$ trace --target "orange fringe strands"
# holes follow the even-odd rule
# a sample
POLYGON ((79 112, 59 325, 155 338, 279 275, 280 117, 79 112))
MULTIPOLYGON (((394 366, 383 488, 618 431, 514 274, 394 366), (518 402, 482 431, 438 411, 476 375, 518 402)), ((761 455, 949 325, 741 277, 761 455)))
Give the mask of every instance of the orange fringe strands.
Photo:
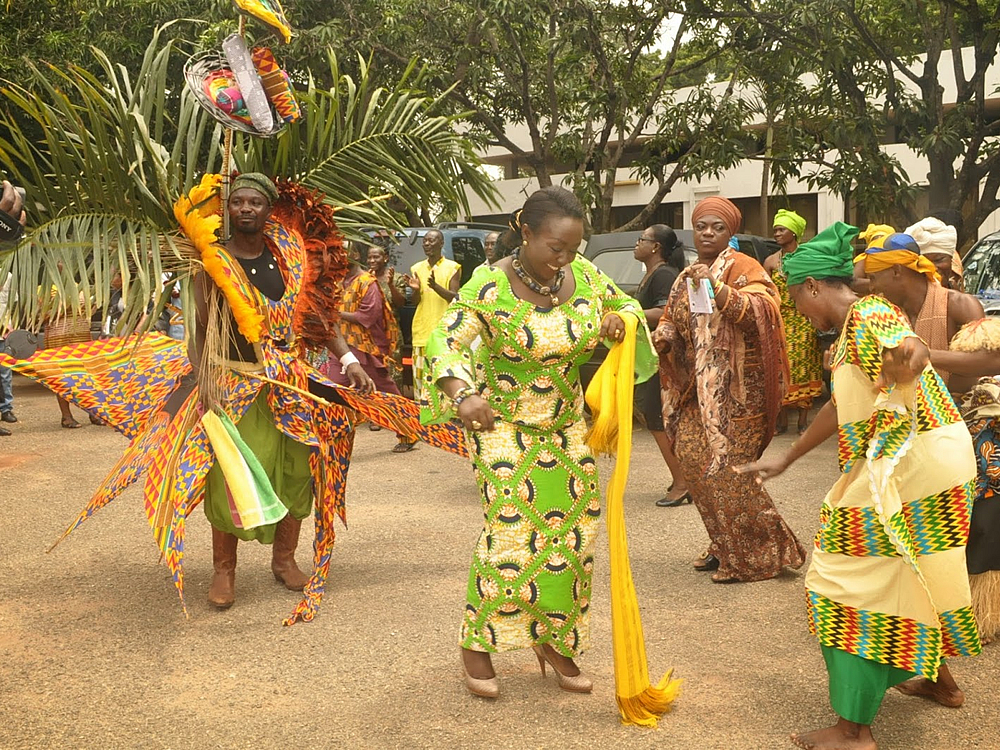
POLYGON ((325 347, 330 340, 339 317, 342 283, 348 268, 347 256, 343 246, 343 240, 335 222, 333 208, 322 201, 324 195, 296 183, 281 180, 277 185, 280 197, 272 212, 272 218, 302 239, 306 257, 301 291, 293 312, 293 330, 306 346, 312 348, 325 347))
POLYGON ((618 456, 607 490, 606 511, 610 556, 612 631, 616 696, 622 723, 655 727, 661 715, 669 711, 680 691, 681 681, 672 678, 672 669, 655 686, 650 684, 640 613, 629 560, 623 503, 631 453, 634 375, 638 321, 634 315, 621 315, 626 325, 624 340, 613 346, 587 389, 586 401, 594 416, 594 424, 587 436, 587 443, 595 452, 618 456))

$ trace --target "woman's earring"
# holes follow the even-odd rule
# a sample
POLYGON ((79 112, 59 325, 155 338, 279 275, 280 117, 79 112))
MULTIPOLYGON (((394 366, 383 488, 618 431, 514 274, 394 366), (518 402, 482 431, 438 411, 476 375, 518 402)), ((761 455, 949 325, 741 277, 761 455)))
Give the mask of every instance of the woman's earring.
POLYGON ((525 248, 527 247, 527 240, 522 240, 521 246, 525 248))
POLYGON ((813 289, 811 293, 812 296, 814 297, 818 296, 818 291, 814 289, 813 289))

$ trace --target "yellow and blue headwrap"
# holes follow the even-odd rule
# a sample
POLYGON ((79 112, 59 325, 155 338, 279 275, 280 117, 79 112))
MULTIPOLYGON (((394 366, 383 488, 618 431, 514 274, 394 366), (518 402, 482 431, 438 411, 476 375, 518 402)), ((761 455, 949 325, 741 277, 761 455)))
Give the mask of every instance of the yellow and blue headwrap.
POLYGON ((940 278, 934 265, 929 259, 921 255, 916 241, 909 235, 901 233, 893 233, 881 237, 870 243, 864 254, 858 256, 854 262, 864 261, 864 269, 866 274, 876 273, 898 265, 908 268, 924 275, 932 282, 940 283, 940 278))
POLYGON ((889 225, 869 223, 865 230, 859 233, 858 237, 861 241, 866 243, 866 247, 871 247, 879 240, 891 234, 895 233, 895 229, 889 225))

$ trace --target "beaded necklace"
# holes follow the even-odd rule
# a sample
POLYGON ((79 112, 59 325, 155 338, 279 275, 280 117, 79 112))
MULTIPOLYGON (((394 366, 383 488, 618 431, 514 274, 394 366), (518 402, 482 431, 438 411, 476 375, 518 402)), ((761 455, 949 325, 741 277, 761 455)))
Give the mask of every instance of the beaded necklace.
POLYGON ((522 282, 532 291, 543 296, 549 297, 553 307, 558 305, 558 293, 563 283, 565 276, 565 272, 562 267, 558 270, 553 281, 550 285, 543 285, 534 278, 528 272, 523 266, 519 258, 519 250, 515 250, 512 257, 512 267, 515 273, 522 282))

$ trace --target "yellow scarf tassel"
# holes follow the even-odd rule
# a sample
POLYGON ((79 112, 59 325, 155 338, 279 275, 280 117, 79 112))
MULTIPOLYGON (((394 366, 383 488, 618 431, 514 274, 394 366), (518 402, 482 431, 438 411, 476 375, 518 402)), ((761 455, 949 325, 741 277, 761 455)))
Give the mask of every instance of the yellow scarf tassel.
POLYGON ((659 717, 670 709, 680 690, 681 681, 672 679, 672 669, 654 686, 650 684, 640 613, 629 560, 624 514, 624 493, 629 470, 632 436, 634 376, 638 320, 631 314, 623 314, 627 334, 621 342, 613 345, 607 358, 595 375, 586 392, 586 401, 594 417, 594 423, 587 436, 587 443, 596 453, 617 454, 617 460, 607 489, 606 512, 610 554, 612 630, 616 693, 622 723, 656 727, 659 717))

